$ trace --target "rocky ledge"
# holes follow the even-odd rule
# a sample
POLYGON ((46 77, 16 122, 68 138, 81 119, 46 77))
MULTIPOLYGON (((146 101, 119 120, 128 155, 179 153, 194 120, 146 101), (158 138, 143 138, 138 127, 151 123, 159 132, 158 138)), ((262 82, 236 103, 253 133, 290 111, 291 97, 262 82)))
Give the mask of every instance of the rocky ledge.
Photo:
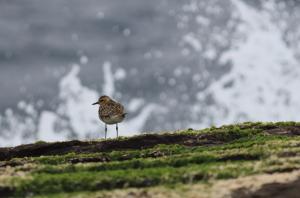
POLYGON ((146 198, 155 197, 235 197, 296 197, 300 186, 300 123, 292 122, 264 123, 259 122, 253 123, 246 123, 196 130, 192 129, 156 134, 146 134, 128 138, 122 137, 115 139, 88 141, 74 141, 49 143, 43 142, 8 148, 0 148, 0 197, 130 197, 135 198, 142 197, 146 198))

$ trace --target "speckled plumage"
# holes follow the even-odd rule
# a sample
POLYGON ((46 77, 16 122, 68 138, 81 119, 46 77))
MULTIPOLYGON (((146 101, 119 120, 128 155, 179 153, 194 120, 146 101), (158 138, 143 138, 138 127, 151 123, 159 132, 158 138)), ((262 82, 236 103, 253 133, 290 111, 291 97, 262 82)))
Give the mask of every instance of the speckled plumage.
POLYGON ((99 113, 99 117, 104 123, 109 124, 114 124, 122 122, 125 117, 125 114, 123 105, 114 101, 111 98, 111 100, 104 103, 100 105, 98 113, 99 113))
POLYGON ((101 96, 97 102, 92 105, 98 104, 100 105, 98 113, 99 117, 99 119, 105 123, 105 137, 106 139, 107 129, 107 124, 109 125, 116 124, 117 138, 118 136, 118 123, 122 122, 124 119, 126 114, 124 109, 123 105, 111 99, 110 97, 106 96, 101 96))

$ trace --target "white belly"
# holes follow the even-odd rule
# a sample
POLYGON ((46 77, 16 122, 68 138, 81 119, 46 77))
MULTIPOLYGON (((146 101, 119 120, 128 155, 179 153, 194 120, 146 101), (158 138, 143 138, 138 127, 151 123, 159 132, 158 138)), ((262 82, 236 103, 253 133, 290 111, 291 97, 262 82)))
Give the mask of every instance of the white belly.
POLYGON ((125 116, 115 115, 117 116, 112 116, 108 118, 107 117, 103 118, 100 117, 101 120, 105 123, 110 125, 119 123, 123 121, 124 117, 125 116))

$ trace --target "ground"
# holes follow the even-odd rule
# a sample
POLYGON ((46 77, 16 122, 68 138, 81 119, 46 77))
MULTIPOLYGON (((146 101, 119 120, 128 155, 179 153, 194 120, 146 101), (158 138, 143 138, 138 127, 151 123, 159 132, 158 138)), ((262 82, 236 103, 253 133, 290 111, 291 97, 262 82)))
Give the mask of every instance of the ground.
POLYGON ((300 187, 300 123, 292 122, 266 123, 249 123, 240 124, 197 130, 191 129, 158 134, 148 134, 126 138, 91 141, 75 141, 50 143, 42 142, 10 148, 0 148, 0 197, 73 197, 88 198, 93 197, 102 198, 111 197, 115 198, 124 197, 134 198, 169 197, 173 198, 188 197, 216 198, 220 197, 297 197, 297 192, 300 187))

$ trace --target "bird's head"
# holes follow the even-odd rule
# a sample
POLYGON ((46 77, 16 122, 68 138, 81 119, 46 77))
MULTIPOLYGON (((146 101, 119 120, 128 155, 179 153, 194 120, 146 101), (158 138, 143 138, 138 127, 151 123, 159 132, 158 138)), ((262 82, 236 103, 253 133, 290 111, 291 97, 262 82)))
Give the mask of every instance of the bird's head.
POLYGON ((106 95, 102 96, 98 99, 99 100, 91 105, 97 105, 95 104, 101 105, 111 100, 112 99, 108 96, 104 96, 106 95))

